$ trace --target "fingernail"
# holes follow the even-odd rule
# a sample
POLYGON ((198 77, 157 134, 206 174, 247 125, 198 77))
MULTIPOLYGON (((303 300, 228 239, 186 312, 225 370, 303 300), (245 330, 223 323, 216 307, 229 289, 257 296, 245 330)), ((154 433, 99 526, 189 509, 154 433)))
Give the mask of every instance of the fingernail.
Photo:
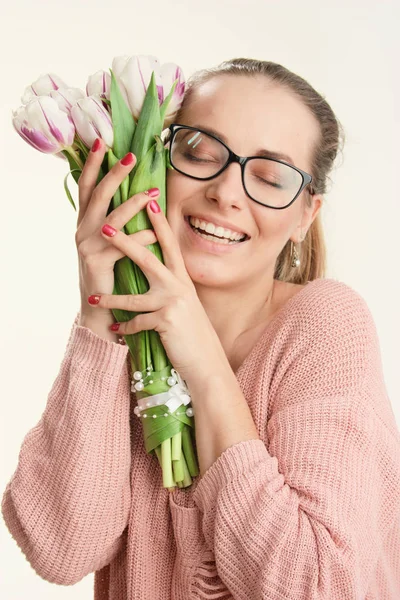
POLYGON ((157 188, 153 188, 146 190, 144 193, 150 197, 153 198, 158 196, 160 192, 161 191, 157 188))
POLYGON ((95 305, 98 304, 100 300, 100 296, 98 295, 92 295, 88 297, 88 301, 91 305, 95 305))
POLYGON ((105 224, 102 228, 102 232, 106 235, 110 237, 113 237, 117 232, 117 230, 111 226, 107 224, 105 224))
POLYGON ((159 213, 161 209, 160 208, 157 202, 158 201, 153 200, 149 203, 150 209, 151 209, 153 213, 159 213))
POLYGON ((129 152, 128 152, 122 160, 120 161, 123 166, 128 166, 132 164, 134 160, 134 156, 133 153, 129 152))
POLYGON ((110 326, 110 330, 114 331, 118 331, 120 326, 120 323, 115 323, 110 326))
POLYGON ((99 138, 96 138, 91 148, 92 152, 96 152, 100 147, 101 146, 101 142, 99 138))

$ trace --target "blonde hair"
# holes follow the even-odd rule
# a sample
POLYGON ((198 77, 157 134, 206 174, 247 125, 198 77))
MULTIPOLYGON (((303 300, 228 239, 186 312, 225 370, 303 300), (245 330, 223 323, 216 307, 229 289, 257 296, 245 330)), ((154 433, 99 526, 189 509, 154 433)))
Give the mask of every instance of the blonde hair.
MULTIPOLYGON (((327 101, 304 79, 277 63, 245 58, 237 58, 223 62, 215 67, 198 71, 191 76, 186 83, 186 89, 183 103, 176 117, 176 122, 180 122, 180 116, 187 107, 193 93, 202 84, 219 75, 244 76, 253 76, 264 75, 271 81, 285 87, 297 96, 311 112, 319 124, 320 130, 320 135, 313 151, 310 173, 314 179, 305 194, 305 199, 307 206, 312 206, 311 194, 324 194, 327 190, 328 176, 332 169, 339 150, 344 146, 344 134, 343 129, 327 101)), ((324 278, 326 273, 326 248, 320 210, 310 227, 300 248, 296 248, 298 252, 301 263, 299 267, 292 267, 291 240, 287 242, 278 257, 275 266, 274 278, 289 282, 302 284, 318 278, 324 278)))

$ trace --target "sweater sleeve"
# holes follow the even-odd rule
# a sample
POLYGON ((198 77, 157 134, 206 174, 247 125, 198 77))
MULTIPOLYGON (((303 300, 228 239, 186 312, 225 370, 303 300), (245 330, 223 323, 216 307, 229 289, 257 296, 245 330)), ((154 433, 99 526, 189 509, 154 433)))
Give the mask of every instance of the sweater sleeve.
POLYGON ((131 458, 130 421, 130 391, 127 355, 129 347, 99 337, 88 328, 78 325, 79 312, 71 330, 62 364, 49 394, 45 409, 38 423, 26 435, 20 449, 17 467, 3 495, 2 512, 7 527, 34 570, 46 581, 63 585, 73 585, 88 574, 109 563, 121 548, 124 530, 127 526, 131 500, 130 477, 131 458))
MULTIPOLYGON (((357 293, 346 286, 335 298, 325 299, 323 305, 308 306, 298 320, 300 335, 288 332, 272 384, 271 408, 265 434, 266 443, 261 439, 241 442, 226 449, 203 475, 194 494, 194 500, 201 512, 202 528, 207 545, 214 555, 218 575, 236 600, 308 600, 365 598, 386 537, 400 517, 400 436, 385 388, 378 342, 372 317, 365 303, 357 293)), ((400 591, 400 583, 393 580, 392 586, 400 591)))

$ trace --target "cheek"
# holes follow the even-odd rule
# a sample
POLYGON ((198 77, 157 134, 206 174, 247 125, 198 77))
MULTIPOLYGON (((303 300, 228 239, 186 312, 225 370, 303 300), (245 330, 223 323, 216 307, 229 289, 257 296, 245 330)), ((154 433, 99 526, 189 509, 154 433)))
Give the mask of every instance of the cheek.
POLYGON ((166 184, 167 198, 169 204, 174 204, 185 197, 190 179, 185 177, 179 173, 169 170, 167 173, 166 184))
POLYGON ((175 171, 169 170, 167 172, 166 185, 167 201, 169 206, 177 210, 181 207, 182 212, 187 212, 191 202, 196 202, 195 198, 198 197, 204 196, 205 190, 204 182, 189 178, 175 171))
POLYGON ((257 234, 260 238, 267 240, 271 243, 274 239, 279 245, 284 240, 290 237, 296 218, 294 211, 290 210, 290 208, 282 211, 257 206, 252 210, 252 215, 258 231, 257 234))

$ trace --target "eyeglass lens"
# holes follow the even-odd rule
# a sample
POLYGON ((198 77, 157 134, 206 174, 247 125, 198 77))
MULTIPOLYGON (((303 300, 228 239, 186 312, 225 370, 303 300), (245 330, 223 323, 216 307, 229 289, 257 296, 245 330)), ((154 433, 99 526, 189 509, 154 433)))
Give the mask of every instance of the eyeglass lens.
MULTIPOLYGON (((265 158, 253 158, 246 163, 244 171, 244 181, 247 192, 251 197, 259 202, 273 207, 280 208, 290 204, 297 194, 303 182, 301 174, 287 165, 265 158)), ((202 132, 182 128, 175 132, 170 154, 172 166, 186 174, 200 179, 204 179, 212 176, 219 172, 227 163, 229 154, 225 146, 216 139, 202 132)))

